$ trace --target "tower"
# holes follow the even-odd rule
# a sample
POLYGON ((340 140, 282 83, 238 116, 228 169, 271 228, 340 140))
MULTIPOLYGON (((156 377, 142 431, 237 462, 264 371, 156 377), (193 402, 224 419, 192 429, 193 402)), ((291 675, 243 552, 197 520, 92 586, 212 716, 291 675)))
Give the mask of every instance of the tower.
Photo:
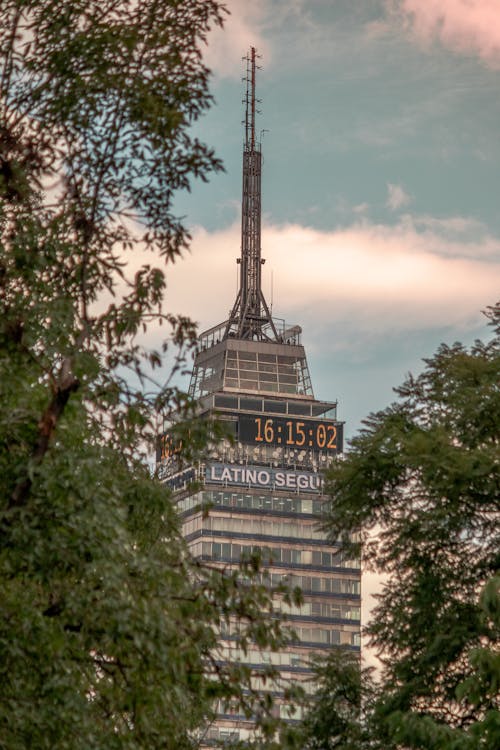
MULTIPOLYGON (((310 677, 310 654, 338 645, 360 652, 360 561, 347 559, 340 545, 329 543, 319 525, 326 498, 322 490, 322 472, 342 450, 343 424, 337 420, 337 403, 315 399, 299 326, 290 326, 272 317, 261 288, 261 147, 255 135, 257 54, 253 47, 246 59, 245 137, 243 156, 242 219, 239 289, 228 319, 200 335, 188 392, 196 401, 200 419, 216 417, 223 422, 232 438, 210 447, 201 462, 180 471, 170 453, 167 434, 157 455, 164 480, 174 489, 186 539, 194 555, 218 565, 237 566, 242 556, 257 549, 262 553, 272 586, 279 585, 283 580, 302 589, 304 604, 290 611, 289 618, 298 638, 285 653, 265 654, 256 649, 243 658, 236 640, 227 637, 227 659, 245 660, 257 669, 271 663, 278 665, 285 679, 294 680, 310 677), (193 478, 201 482, 201 489, 191 490, 193 478), (211 509, 207 516, 202 509, 209 504, 211 509)), ((251 732, 251 723, 242 716, 220 713, 214 726, 209 729, 207 742, 228 739, 246 739, 251 732)))
POLYGON ((225 338, 229 335, 246 340, 268 340, 270 336, 277 341, 278 335, 262 291, 261 280, 261 268, 265 261, 261 257, 261 171, 262 163, 261 146, 255 136, 256 99, 255 93, 256 77, 256 51, 253 47, 246 59, 247 65, 245 107, 245 140, 243 152, 243 170, 241 245, 241 256, 238 260, 240 267, 240 282, 238 294, 226 325, 225 338))

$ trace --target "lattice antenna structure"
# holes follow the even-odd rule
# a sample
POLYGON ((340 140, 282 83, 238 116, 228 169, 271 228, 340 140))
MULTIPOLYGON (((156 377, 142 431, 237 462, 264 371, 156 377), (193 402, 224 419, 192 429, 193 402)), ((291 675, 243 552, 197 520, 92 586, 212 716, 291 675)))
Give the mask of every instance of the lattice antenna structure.
POLYGON ((253 46, 245 58, 246 64, 246 93, 244 101, 245 105, 245 139, 243 151, 242 220, 241 239, 241 256, 237 261, 240 265, 240 284, 236 300, 229 317, 223 338, 231 337, 250 340, 281 341, 262 291, 261 272, 264 261, 261 256, 261 166, 262 162, 261 145, 256 139, 256 115, 259 111, 256 106, 261 101, 256 98, 256 59, 259 58, 253 46))

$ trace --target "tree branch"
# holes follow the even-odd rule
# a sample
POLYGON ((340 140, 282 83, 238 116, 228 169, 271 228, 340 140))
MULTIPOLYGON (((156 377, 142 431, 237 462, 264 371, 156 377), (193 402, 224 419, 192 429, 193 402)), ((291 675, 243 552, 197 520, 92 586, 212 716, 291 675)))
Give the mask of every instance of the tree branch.
MULTIPOLYGON (((71 371, 70 363, 67 358, 63 364, 62 375, 51 401, 43 414, 38 426, 39 430, 37 440, 32 452, 30 462, 32 466, 40 465, 48 449, 53 434, 69 400, 71 394, 79 389, 80 383, 71 371)), ((33 480, 29 474, 19 480, 12 494, 9 504, 9 509, 25 505, 30 493, 33 480)))

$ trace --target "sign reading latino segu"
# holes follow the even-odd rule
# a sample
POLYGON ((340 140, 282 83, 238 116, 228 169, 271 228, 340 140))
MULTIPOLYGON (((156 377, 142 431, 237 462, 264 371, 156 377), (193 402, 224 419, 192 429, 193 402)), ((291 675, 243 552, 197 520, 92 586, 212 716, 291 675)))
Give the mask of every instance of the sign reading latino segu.
POLYGON ((308 492, 322 492, 323 479, 321 475, 311 472, 294 470, 270 468, 259 466, 226 464, 222 463, 211 463, 206 466, 205 477, 207 482, 234 486, 308 492))

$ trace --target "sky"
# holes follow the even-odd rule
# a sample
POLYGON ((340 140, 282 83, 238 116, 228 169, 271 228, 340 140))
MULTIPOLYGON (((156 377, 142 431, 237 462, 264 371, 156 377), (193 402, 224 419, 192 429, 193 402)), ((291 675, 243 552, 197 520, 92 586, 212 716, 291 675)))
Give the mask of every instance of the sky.
MULTIPOLYGON (((205 58, 212 71, 213 109, 197 124, 197 134, 223 158, 226 171, 177 199, 176 208, 193 234, 191 254, 170 271, 166 303, 171 310, 192 316, 203 330, 226 319, 237 293, 237 258, 240 252, 240 221, 244 56, 252 45, 261 54, 256 91, 261 102, 257 128, 263 132, 263 290, 276 316, 301 325, 315 393, 320 399, 337 400, 348 440, 369 413, 385 408, 395 398, 392 388, 402 383, 408 371, 417 374, 442 341, 467 343, 489 336, 482 310, 500 299, 500 0, 227 0, 229 14, 224 30, 211 33, 205 58)), ((363 571, 363 622, 367 621, 381 577, 363 571)), ((374 663, 373 653, 363 649, 369 663, 374 663)))
POLYGON ((226 171, 178 198, 175 207, 193 234, 191 253, 171 269, 166 302, 170 310, 192 316, 203 330, 226 319, 237 292, 237 258, 240 252, 240 223, 244 55, 253 44, 260 55, 256 92, 261 102, 257 125, 263 131, 263 288, 276 316, 301 325, 316 398, 339 401, 338 412, 351 438, 369 412, 385 408, 394 398, 392 388, 423 367, 422 358, 431 356, 441 342, 471 341, 489 336, 481 310, 500 299, 500 136, 500 0, 227 0, 228 14, 224 30, 211 32, 204 57, 212 72, 213 108, 196 124, 196 133, 222 157, 226 171))

